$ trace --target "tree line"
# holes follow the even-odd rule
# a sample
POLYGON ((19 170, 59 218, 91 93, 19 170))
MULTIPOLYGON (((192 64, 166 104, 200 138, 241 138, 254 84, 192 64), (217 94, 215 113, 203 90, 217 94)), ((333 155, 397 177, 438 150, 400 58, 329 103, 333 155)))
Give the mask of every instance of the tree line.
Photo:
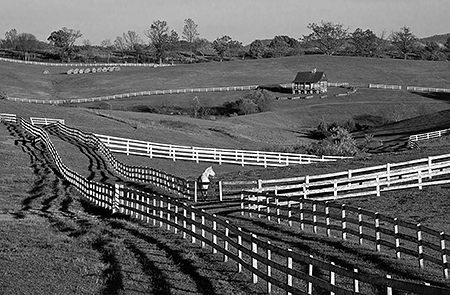
POLYGON ((0 40, 1 53, 5 56, 27 60, 59 60, 63 62, 77 61, 86 62, 130 62, 143 63, 147 62, 166 63, 189 63, 215 60, 220 61, 234 59, 251 59, 268 58, 308 54, 342 55, 370 57, 434 60, 450 60, 450 36, 446 41, 441 43, 434 41, 422 42, 417 38, 409 27, 405 26, 388 34, 385 30, 378 36, 371 30, 358 28, 351 32, 343 24, 329 22, 311 23, 306 27, 310 30, 310 34, 297 38, 284 35, 278 35, 270 39, 263 40, 257 39, 246 46, 227 35, 221 36, 212 41, 200 37, 198 26, 191 18, 184 20, 181 36, 174 30, 169 27, 166 21, 160 20, 153 21, 148 29, 143 32, 143 37, 135 31, 130 30, 119 35, 114 40, 105 39, 98 45, 94 45, 87 39, 82 40, 82 45, 75 44, 83 35, 79 30, 63 27, 50 33, 46 41, 40 41, 32 33, 19 33, 15 28, 5 32, 5 38, 0 40))

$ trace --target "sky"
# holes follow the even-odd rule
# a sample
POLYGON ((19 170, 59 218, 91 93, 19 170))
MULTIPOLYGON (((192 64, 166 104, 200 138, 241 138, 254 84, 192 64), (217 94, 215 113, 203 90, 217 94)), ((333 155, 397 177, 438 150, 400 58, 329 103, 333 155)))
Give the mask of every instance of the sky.
POLYGON ((389 34, 393 31, 397 31, 404 26, 408 26, 416 36, 420 38, 450 32, 450 0, 277 0, 40 0, 36 1, 24 0, 2 0, 0 11, 0 38, 4 38, 4 33, 14 28, 20 33, 31 33, 44 42, 52 31, 65 27, 80 30, 83 35, 77 43, 88 40, 94 45, 99 45, 102 40, 109 39, 113 41, 116 37, 129 30, 136 31, 146 43, 148 39, 144 33, 153 21, 160 20, 166 21, 169 27, 181 34, 185 19, 190 18, 198 25, 199 37, 212 41, 217 38, 226 35, 247 45, 256 39, 270 39, 277 35, 287 35, 298 39, 311 32, 307 27, 309 23, 319 23, 323 21, 343 24, 351 33, 357 28, 370 29, 378 35, 385 31, 389 34))

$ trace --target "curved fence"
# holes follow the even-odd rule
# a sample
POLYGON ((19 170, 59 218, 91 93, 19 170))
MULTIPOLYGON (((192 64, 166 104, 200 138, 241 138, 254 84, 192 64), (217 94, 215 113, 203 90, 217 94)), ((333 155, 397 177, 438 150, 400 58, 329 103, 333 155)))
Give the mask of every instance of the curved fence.
POLYGON ((129 166, 117 160, 106 145, 94 135, 86 133, 80 130, 65 125, 60 122, 56 122, 55 125, 60 133, 81 142, 86 143, 93 147, 107 160, 109 165, 120 175, 132 181, 149 183, 180 195, 187 198, 192 198, 196 199, 197 192, 197 188, 196 182, 187 180, 183 178, 172 175, 160 170, 148 167, 140 166, 129 166))
POLYGON ((404 256, 411 256, 416 258, 421 269, 441 267, 445 279, 449 279, 448 252, 447 245, 449 241, 449 236, 442 232, 423 226, 419 223, 415 224, 370 211, 355 207, 335 204, 300 198, 293 198, 280 196, 255 194, 243 196, 241 206, 241 214, 246 213, 278 222, 284 219, 290 226, 298 227, 302 230, 309 230, 317 234, 323 234, 329 237, 340 237, 344 240, 352 240, 360 244, 372 244, 378 252, 382 247, 395 252, 395 257, 399 259, 404 256))
POLYGON ((449 289, 399 280, 391 277, 381 277, 352 270, 305 255, 277 246, 250 233, 246 233, 239 228, 220 218, 173 199, 126 188, 120 185, 111 186, 88 181, 66 167, 62 162, 47 133, 42 129, 19 118, 18 123, 27 132, 45 144, 58 170, 72 184, 85 196, 98 205, 158 225, 181 234, 183 238, 190 238, 192 243, 199 243, 203 247, 209 247, 213 253, 220 253, 224 261, 234 260, 236 264, 238 272, 248 271, 251 275, 253 284, 261 280, 266 284, 268 294, 276 287, 284 290, 289 294, 311 294, 315 292, 327 292, 337 294, 373 294, 372 286, 383 289, 390 294, 394 290, 413 292, 420 294, 448 294, 449 289))
POLYGON ((252 165, 268 167, 269 166, 285 166, 297 164, 306 164, 329 161, 334 161, 349 157, 329 156, 320 156, 304 154, 269 152, 261 151, 239 150, 197 147, 165 144, 141 141, 104 135, 94 134, 113 152, 123 153, 129 155, 134 155, 170 159, 174 161, 179 160, 183 160, 199 162, 212 162, 220 164, 225 164, 252 165))
POLYGON ((50 104, 55 105, 62 104, 81 103, 96 102, 134 97, 154 95, 180 94, 193 93, 219 92, 230 91, 241 91, 252 90, 256 89, 259 85, 252 85, 248 86, 240 86, 218 87, 201 88, 179 89, 160 90, 156 90, 136 92, 106 96, 96 97, 90 98, 70 99, 54 100, 32 99, 9 97, 4 98, 11 101, 22 102, 40 104, 50 104))
POLYGON ((172 66, 169 64, 146 63, 139 64, 133 63, 51 63, 47 62, 27 61, 19 60, 4 58, 0 57, 0 61, 32 65, 51 66, 75 67, 105 67, 116 66, 139 67, 161 67, 172 66))

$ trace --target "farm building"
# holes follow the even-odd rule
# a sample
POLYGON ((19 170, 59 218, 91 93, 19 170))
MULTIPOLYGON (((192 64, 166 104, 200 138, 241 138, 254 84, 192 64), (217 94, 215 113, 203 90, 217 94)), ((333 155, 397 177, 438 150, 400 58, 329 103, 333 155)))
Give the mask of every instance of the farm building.
POLYGON ((327 78, 324 72, 319 72, 315 69, 308 72, 298 72, 295 78, 292 82, 292 90, 293 94, 304 94, 327 93, 327 78))

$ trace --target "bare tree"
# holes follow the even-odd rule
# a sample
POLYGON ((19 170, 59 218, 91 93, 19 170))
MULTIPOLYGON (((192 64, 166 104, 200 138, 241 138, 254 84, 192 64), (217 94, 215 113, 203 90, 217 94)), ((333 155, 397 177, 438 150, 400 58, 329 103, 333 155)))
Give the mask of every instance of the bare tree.
POLYGON ((111 50, 111 49, 113 46, 113 45, 110 39, 106 39, 102 41, 101 40, 100 46, 104 48, 107 52, 108 53, 107 62, 108 63, 110 62, 111 50))
POLYGON ((139 56, 140 53, 142 49, 143 41, 140 37, 135 31, 130 31, 130 29, 127 33, 123 33, 122 37, 126 49, 129 51, 134 53, 136 58, 136 62, 138 62, 139 56))
POLYGON ((150 40, 150 44, 154 49, 156 56, 156 58, 161 64, 166 52, 170 48, 170 43, 174 40, 170 36, 174 37, 176 33, 173 30, 169 36, 169 28, 166 21, 156 20, 150 25, 150 29, 146 30, 145 34, 150 40))

